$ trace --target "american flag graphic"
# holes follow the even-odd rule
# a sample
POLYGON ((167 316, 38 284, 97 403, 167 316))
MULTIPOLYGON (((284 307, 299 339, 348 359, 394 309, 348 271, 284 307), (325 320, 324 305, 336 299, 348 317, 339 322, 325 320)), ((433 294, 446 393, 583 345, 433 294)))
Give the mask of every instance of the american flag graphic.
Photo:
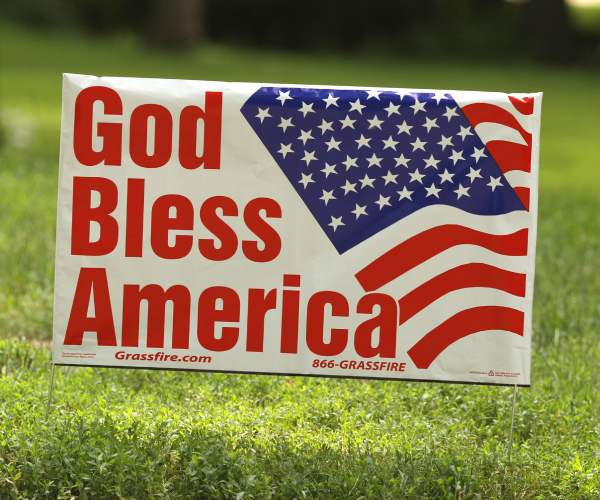
MULTIPOLYGON (((381 231, 427 207, 438 205, 484 218, 498 218, 529 209, 528 175, 531 163, 532 136, 521 124, 519 117, 533 113, 533 99, 510 96, 507 105, 472 103, 460 106, 452 93, 309 88, 262 87, 250 97, 240 110, 338 252, 343 254, 381 231)), ((433 259, 447 250, 460 245, 475 245, 491 251, 498 257, 494 264, 475 262, 457 265, 428 279, 399 298, 401 325, 428 308, 435 308, 438 299, 456 290, 474 287, 497 289, 516 297, 525 297, 526 275, 502 269, 502 257, 528 256, 528 228, 521 228, 509 234, 494 234, 475 229, 458 221, 430 227, 401 242, 383 255, 374 255, 355 276, 365 292, 373 292, 433 259)), ((425 370, 447 346, 468 335, 489 330, 502 330, 523 336, 524 312, 502 304, 473 307, 467 302, 461 310, 429 331, 407 352, 417 367, 425 370)))

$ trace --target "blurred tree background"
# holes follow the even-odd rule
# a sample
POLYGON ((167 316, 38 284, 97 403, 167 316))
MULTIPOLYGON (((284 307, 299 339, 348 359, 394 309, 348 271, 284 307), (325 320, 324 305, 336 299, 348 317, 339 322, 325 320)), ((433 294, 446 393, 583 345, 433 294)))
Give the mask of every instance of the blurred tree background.
POLYGON ((304 0, 300 1, 260 0, 4 0, 0 5, 0 16, 29 25, 84 31, 101 35, 117 31, 131 31, 142 37, 148 44, 169 49, 184 49, 209 41, 233 43, 263 47, 303 50, 366 51, 377 53, 432 57, 448 57, 499 60, 518 58, 560 63, 585 62, 600 63, 600 36, 588 13, 582 17, 575 5, 568 6, 564 0, 361 0, 304 0))

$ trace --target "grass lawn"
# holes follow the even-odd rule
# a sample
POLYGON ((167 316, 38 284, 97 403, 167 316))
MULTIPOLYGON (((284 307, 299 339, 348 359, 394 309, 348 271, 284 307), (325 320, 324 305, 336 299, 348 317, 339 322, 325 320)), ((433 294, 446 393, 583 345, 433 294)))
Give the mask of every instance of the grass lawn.
POLYGON ((600 156, 600 73, 585 69, 427 61, 369 55, 347 56, 264 52, 218 45, 179 55, 149 51, 130 38, 95 39, 30 31, 0 24, 0 102, 7 144, 0 152, 0 339, 0 411, 0 499, 81 498, 214 498, 351 499, 368 498, 595 499, 600 497, 600 156), (42 342, 51 336, 54 244, 62 72, 124 76, 532 92, 543 91, 540 215, 535 301, 532 388, 519 391, 512 463, 506 460, 512 389, 454 385, 72 368, 57 368, 52 419, 44 421, 49 372, 49 352, 42 342))

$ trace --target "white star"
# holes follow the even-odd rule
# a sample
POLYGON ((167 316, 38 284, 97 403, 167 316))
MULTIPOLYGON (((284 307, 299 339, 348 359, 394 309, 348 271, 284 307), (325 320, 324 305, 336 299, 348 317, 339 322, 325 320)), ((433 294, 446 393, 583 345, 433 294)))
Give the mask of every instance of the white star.
POLYGON ((314 138, 312 135, 312 130, 310 130, 306 132, 302 130, 301 131, 301 135, 298 139, 303 141, 304 146, 305 145, 307 140, 311 139, 315 139, 314 138))
POLYGON ((342 141, 334 141, 336 140, 332 136, 329 142, 323 142, 328 146, 328 150, 326 151, 330 151, 332 149, 337 149, 338 151, 340 150, 339 145, 340 145, 342 141))
POLYGON ((279 91, 279 97, 276 98, 276 99, 281 101, 282 106, 283 106, 286 100, 292 100, 294 99, 289 96, 290 91, 285 92, 279 91))
POLYGON ((439 197, 438 193, 442 190, 436 188, 434 183, 432 183, 432 184, 429 188, 425 187, 425 191, 426 190, 428 194, 425 196, 428 197, 432 195, 436 196, 439 200, 439 197))
POLYGON ((383 120, 379 120, 377 116, 375 115, 373 119, 367 119, 370 125, 369 128, 370 129, 374 127, 376 127, 380 129, 381 131, 381 124, 385 122, 383 120))
POLYGON ((415 192, 407 190, 407 189, 405 185, 402 191, 397 191, 397 192, 400 196, 399 200, 406 198, 412 201, 411 195, 415 192))
POLYGON ((382 141, 384 144, 384 150, 388 148, 392 148, 392 149, 396 150, 396 146, 398 143, 398 141, 394 141, 390 134, 390 137, 386 140, 382 140, 382 141))
POLYGON ((472 184, 475 179, 476 178, 482 178, 482 176, 480 174, 481 169, 475 170, 471 167, 470 168, 470 173, 465 176, 471 178, 471 182, 472 184))
POLYGON ((345 225, 342 221, 341 223, 342 216, 341 216, 338 218, 331 216, 332 221, 327 225, 333 227, 334 232, 336 231, 337 227, 341 225, 341 226, 345 225))
POLYGON ((410 143, 413 147, 413 152, 417 150, 418 149, 425 151, 424 145, 427 143, 422 141, 417 137, 416 141, 412 143, 410 143))
POLYGON ((457 199, 460 199, 462 195, 470 197, 470 196, 468 193, 469 187, 463 187, 460 183, 458 189, 454 191, 458 195, 457 199))
POLYGON ((426 176, 421 174, 420 174, 417 167, 417 169, 413 173, 409 173, 411 179, 409 182, 411 183, 415 181, 417 181, 423 185, 422 178, 426 176))
POLYGON ((379 96, 382 92, 375 90, 369 90, 371 91, 367 91, 368 95, 367 100, 373 97, 377 99, 378 100, 380 100, 379 96))
POLYGON ((315 111, 312 109, 313 103, 308 104, 304 102, 302 102, 302 106, 298 111, 303 113, 303 116, 306 117, 306 115, 310 112, 314 113, 315 111))
POLYGON ((264 118, 271 117, 273 116, 269 114, 269 108, 264 109, 258 108, 258 114, 254 117, 260 118, 262 124, 264 120, 264 118))
POLYGON ((381 210, 384 206, 391 206, 391 204, 389 202, 390 197, 383 197, 380 193, 380 197, 378 201, 375 201, 375 203, 379 205, 379 209, 381 210))
POLYGON ((449 159, 452 159, 454 163, 455 166, 458 160, 464 160, 464 159, 462 155, 463 151, 457 152, 453 149, 453 153, 450 157, 449 155, 449 159))
POLYGON ((312 180, 312 173, 307 175, 301 172, 302 178, 299 182, 299 183, 303 184, 305 189, 306 189, 308 183, 313 183, 316 181, 312 180))
POLYGON ((471 157, 474 157, 476 161, 477 164, 478 162, 478 160, 482 157, 487 157, 487 156, 484 152, 485 148, 482 148, 480 151, 478 148, 474 148, 474 154, 471 155, 471 157))
POLYGON ((471 129, 471 127, 470 126, 465 128, 461 124, 460 129, 461 127, 461 132, 460 132, 456 135, 460 135, 461 136, 463 141, 464 141, 467 135, 472 135, 474 134, 470 131, 471 129))
POLYGON ((347 169, 347 171, 353 166, 358 168, 358 165, 356 163, 357 158, 350 158, 347 154, 347 158, 346 161, 342 162, 346 167, 347 169))
POLYGON ((329 174, 337 174, 336 169, 335 171, 336 165, 334 164, 335 165, 330 165, 327 163, 325 163, 325 168, 321 170, 322 173, 323 171, 328 179, 329 174))
POLYGON ((486 184, 486 185, 491 187, 493 192, 494 192, 496 187, 500 186, 504 186, 503 185, 501 182, 501 176, 496 179, 496 178, 490 176, 490 183, 486 184))
POLYGON ((397 184, 396 177, 398 177, 398 174, 392 174, 391 171, 387 171, 389 172, 384 176, 381 177, 385 180, 385 185, 386 185, 391 182, 397 184))
POLYGON ((326 205, 331 199, 335 199, 337 198, 333 196, 333 190, 326 192, 328 191, 323 190, 323 196, 318 199, 324 200, 325 204, 326 205))
POLYGON ((441 160, 436 160, 432 154, 429 159, 425 159, 425 168, 432 167, 434 167, 437 171, 437 165, 440 161, 441 160))
POLYGON ((422 126, 427 128, 427 132, 429 133, 432 127, 434 127, 438 128, 440 127, 436 124, 437 118, 431 119, 430 120, 427 116, 426 119, 426 123, 422 126))
POLYGON ((409 135, 411 135, 410 129, 414 127, 413 126, 407 125, 406 121, 404 120, 402 125, 397 125, 398 129, 398 134, 405 132, 409 135))
POLYGON ((369 163, 368 167, 370 167, 374 165, 376 165, 381 168, 380 161, 381 163, 382 158, 378 158, 374 152, 371 158, 366 158, 369 163))
POLYGON ((401 102, 404 97, 404 96, 408 95, 412 96, 413 94, 409 92, 400 91, 395 93, 400 96, 401 102))
POLYGON ((307 166, 309 165, 310 161, 317 160, 317 159, 315 156, 315 151, 314 151, 310 153, 305 150, 304 152, 305 154, 302 160, 306 162, 307 166))
POLYGON ((446 146, 453 146, 452 140, 452 136, 451 136, 447 138, 443 135, 441 135, 441 141, 436 144, 441 145, 443 151, 444 151, 446 146))
POLYGON ((287 145, 285 145, 282 143, 280 143, 281 147, 281 148, 278 152, 282 154, 284 159, 288 153, 292 153, 294 152, 291 148, 291 143, 287 145))
POLYGON ((457 117, 459 116, 456 112, 456 107, 452 108, 448 107, 446 107, 447 112, 442 115, 445 116, 448 118, 448 122, 450 122, 451 118, 455 116, 457 117))
POLYGON ((294 127, 296 126, 292 124, 292 118, 287 119, 281 118, 281 123, 277 126, 283 128, 283 132, 285 133, 288 127, 294 127))
POLYGON ((343 120, 339 120, 342 124, 342 130, 347 127, 354 129, 354 125, 353 124, 357 121, 355 120, 351 120, 348 114, 347 117, 343 120))
POLYGON ((441 92, 435 92, 431 99, 436 99, 438 106, 441 99, 448 99, 448 97, 446 97, 445 93, 441 92))
POLYGON ((333 127, 332 129, 333 120, 332 122, 328 122, 323 119, 322 120, 322 124, 316 127, 321 129, 323 134, 328 130, 333 132, 333 127))
POLYGON ((328 97, 328 98, 322 100, 326 102, 326 108, 327 108, 331 105, 338 107, 337 100, 340 98, 338 97, 333 97, 331 93, 330 93, 328 97))
POLYGON ((363 179, 359 179, 359 182, 363 183, 362 184, 361 189, 368 185, 369 186, 373 188, 374 188, 373 183, 375 179, 370 179, 366 173, 365 176, 363 179))
POLYGON ((390 102, 388 107, 383 110, 388 112, 388 119, 392 114, 396 114, 400 115, 400 112, 398 111, 400 107, 400 105, 394 105, 390 102))
POLYGON ((366 107, 366 106, 360 104, 360 100, 358 98, 355 103, 350 103, 351 107, 349 111, 350 112, 354 111, 358 111, 361 115, 362 113, 362 109, 366 107))
POLYGON ((415 116, 417 112, 420 111, 426 112, 424 107, 425 107, 426 102, 425 101, 421 102, 418 101, 418 99, 415 99, 415 103, 412 105, 408 107, 411 107, 414 111, 415 116))
POLYGON ((356 209, 351 211, 352 214, 353 212, 356 216, 356 219, 358 219, 360 215, 368 215, 366 212, 366 205, 362 207, 360 207, 357 203, 356 205, 356 209))
POLYGON ((356 149, 360 149, 363 146, 370 148, 369 141, 372 139, 370 138, 365 138, 363 134, 362 133, 360 139, 354 141, 358 143, 358 148, 356 149))
POLYGON ((439 175, 441 179, 440 183, 443 184, 443 182, 448 181, 451 183, 453 183, 452 177, 456 174, 450 174, 446 168, 443 174, 437 174, 439 175))
POLYGON ((355 188, 356 184, 357 183, 350 183, 346 178, 346 184, 343 186, 341 186, 341 189, 344 189, 345 192, 344 195, 347 195, 349 191, 357 192, 355 188))
POLYGON ((395 158, 396 162, 396 167, 402 165, 408 168, 408 164, 407 163, 412 160, 408 158, 405 158, 403 154, 401 154, 401 156, 397 158, 395 158))

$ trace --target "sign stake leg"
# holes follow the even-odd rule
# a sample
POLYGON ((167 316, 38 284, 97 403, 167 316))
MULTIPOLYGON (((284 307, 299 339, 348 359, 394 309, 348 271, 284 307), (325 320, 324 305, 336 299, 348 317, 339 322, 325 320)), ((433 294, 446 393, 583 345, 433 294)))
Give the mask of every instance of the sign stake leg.
POLYGON ((514 387, 513 396, 512 412, 511 419, 510 434, 509 438, 508 455, 508 459, 510 462, 511 456, 513 435, 514 419, 516 402, 517 390, 517 386, 515 383, 514 387))
POLYGON ((51 400, 53 385, 54 373, 55 369, 55 365, 56 364, 52 363, 51 374, 48 397, 47 407, 46 416, 46 421, 48 420, 50 408, 51 400))

